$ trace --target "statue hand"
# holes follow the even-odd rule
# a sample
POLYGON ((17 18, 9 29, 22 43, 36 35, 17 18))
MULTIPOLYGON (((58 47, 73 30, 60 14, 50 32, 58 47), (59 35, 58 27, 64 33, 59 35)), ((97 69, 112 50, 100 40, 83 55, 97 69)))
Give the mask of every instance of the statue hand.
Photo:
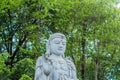
POLYGON ((51 65, 47 63, 43 63, 43 70, 45 75, 48 76, 49 75, 51 71, 51 66, 50 68, 51 65))

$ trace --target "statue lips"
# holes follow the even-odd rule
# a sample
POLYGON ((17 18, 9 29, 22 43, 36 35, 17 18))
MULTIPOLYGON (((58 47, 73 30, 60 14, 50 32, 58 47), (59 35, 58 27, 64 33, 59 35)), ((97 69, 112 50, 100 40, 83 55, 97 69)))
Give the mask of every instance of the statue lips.
POLYGON ((63 51, 63 48, 58 48, 59 51, 63 51))

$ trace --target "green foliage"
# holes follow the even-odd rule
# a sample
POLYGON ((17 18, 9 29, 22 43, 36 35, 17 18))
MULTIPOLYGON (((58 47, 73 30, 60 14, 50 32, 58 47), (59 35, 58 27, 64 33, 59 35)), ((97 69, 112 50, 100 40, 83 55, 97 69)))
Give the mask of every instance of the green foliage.
POLYGON ((21 77, 21 79, 25 79, 25 78, 28 78, 31 77, 31 80, 33 78, 34 75, 34 71, 35 71, 35 64, 34 64, 34 61, 32 59, 29 59, 29 58, 25 58, 19 61, 19 62, 17 62, 17 64, 15 65, 14 72, 12 73, 13 76, 11 76, 11 79, 15 79, 18 80, 21 77), (25 75, 23 75, 24 73, 25 75), (15 76, 14 76, 15 75, 15 76), (22 77, 21 77, 22 76, 22 77))
POLYGON ((29 75, 23 74, 21 78, 18 80, 31 80, 33 79, 28 76, 29 75))
POLYGON ((112 0, 46 0, 1 0, 0 3, 0 59, 0 79, 5 80, 29 80, 33 79, 34 75, 34 71, 35 61, 38 57, 39 56, 45 53, 45 44, 47 40, 50 35, 51 34, 55 32, 61 32, 65 34, 67 38, 67 49, 65 53, 65 55, 71 57, 74 61, 76 65, 78 77, 81 80, 83 74, 81 73, 82 69, 83 62, 84 62, 85 68, 85 80, 94 80, 96 76, 95 74, 96 73, 98 68, 97 78, 103 80, 108 80, 112 79, 116 77, 116 80, 118 80, 120 77, 119 78, 120 72, 120 58, 119 60, 120 54, 120 46, 119 48, 120 42, 120 35, 119 37, 120 31, 120 9, 114 7, 116 1, 112 0), (82 56, 84 56, 84 60, 81 60, 82 56), (8 52, 6 53, 3 52, 8 52))
POLYGON ((10 70, 9 65, 8 67, 5 63, 9 56, 9 54, 4 52, 5 53, 1 53, 0 56, 0 79, 5 80, 9 80, 8 76, 10 76, 10 70))

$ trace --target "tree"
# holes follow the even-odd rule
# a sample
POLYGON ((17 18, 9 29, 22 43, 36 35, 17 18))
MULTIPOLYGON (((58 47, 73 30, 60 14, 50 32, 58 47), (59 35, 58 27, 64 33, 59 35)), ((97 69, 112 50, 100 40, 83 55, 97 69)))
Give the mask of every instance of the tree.
POLYGON ((10 55, 6 61, 2 63, 8 70, 11 69, 11 75, 10 73, 9 79, 20 79, 20 77, 24 74, 29 76, 29 77, 33 78, 33 68, 36 58, 41 55, 45 53, 45 44, 49 35, 55 32, 61 32, 65 34, 67 38, 67 49, 65 54, 73 60, 76 65, 77 69, 78 78, 84 80, 90 79, 91 80, 105 79, 106 80, 110 78, 113 79, 116 75, 116 79, 119 79, 119 66, 120 68, 119 59, 119 51, 120 36, 119 38, 120 31, 120 27, 119 29, 120 24, 119 22, 120 16, 119 14, 120 10, 114 7, 114 3, 113 1, 105 0, 107 1, 101 0, 67 0, 69 1, 63 0, 23 0, 13 0, 5 1, 7 0, 3 0, 1 1, 0 2, 0 36, 0 50, 1 54, 5 52, 10 55), (28 66, 32 69, 30 73, 31 74, 28 74, 23 70, 26 64, 32 66, 28 66), (17 72, 21 73, 17 76, 15 76, 16 72, 17 72), (27 64, 29 61, 33 61, 33 63, 27 64), (20 68, 18 67, 22 67, 22 69, 17 69, 15 68, 20 68))

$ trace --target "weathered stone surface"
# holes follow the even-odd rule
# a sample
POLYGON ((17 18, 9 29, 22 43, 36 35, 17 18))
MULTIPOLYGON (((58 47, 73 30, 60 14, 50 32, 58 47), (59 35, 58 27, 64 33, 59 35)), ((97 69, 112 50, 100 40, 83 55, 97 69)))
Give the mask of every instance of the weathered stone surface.
POLYGON ((74 63, 70 60, 69 60, 64 57, 64 53, 66 48, 66 38, 63 34, 59 33, 54 33, 56 34, 51 35, 47 43, 46 44, 46 53, 38 58, 36 62, 35 76, 34 80, 77 80, 76 75, 76 69, 74 63))

